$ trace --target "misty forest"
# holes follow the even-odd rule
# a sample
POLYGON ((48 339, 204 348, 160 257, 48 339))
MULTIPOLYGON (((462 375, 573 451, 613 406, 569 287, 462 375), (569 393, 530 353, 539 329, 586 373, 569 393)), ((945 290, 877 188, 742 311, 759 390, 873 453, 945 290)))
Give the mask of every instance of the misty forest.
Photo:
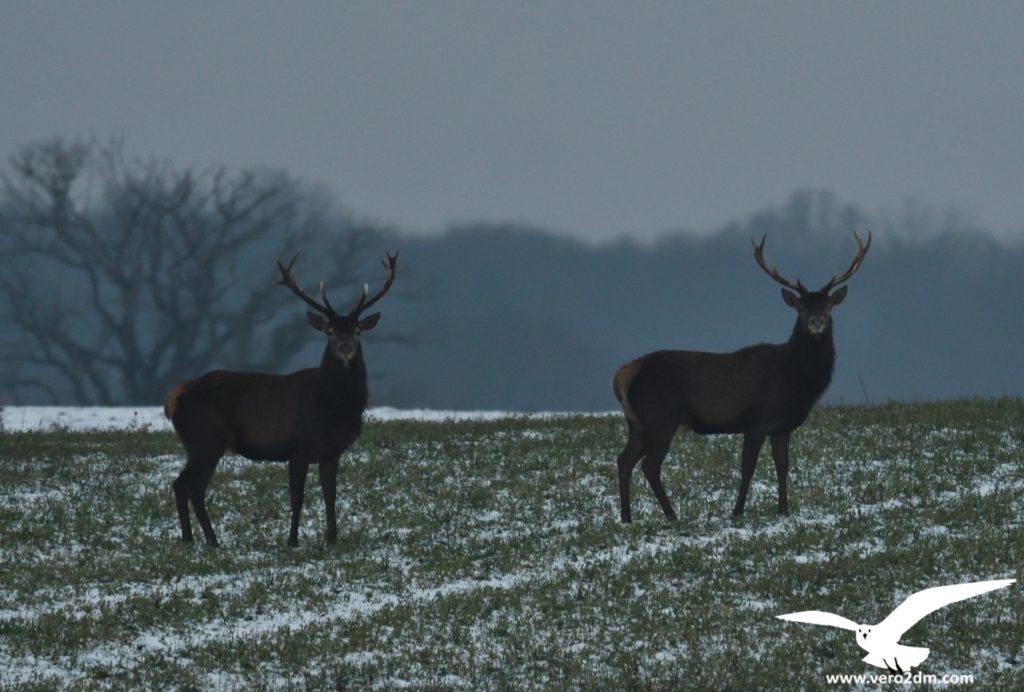
POLYGON ((825 401, 854 403, 1023 394, 1024 374, 1018 363, 1024 335, 1023 247, 997 241, 963 214, 913 205, 883 212, 862 210, 830 190, 798 190, 768 209, 736 211, 735 221, 711 233, 692 233, 685 218, 651 245, 622 240, 593 245, 517 224, 467 224, 442 230, 387 228, 359 218, 359 200, 336 200, 320 186, 279 170, 202 168, 134 154, 122 141, 53 139, 24 145, 4 164, 0 194, 0 312, 0 402, 11 404, 156 405, 177 381, 214 368, 282 372, 315 365, 323 343, 308 329, 303 311, 277 281, 275 262, 302 252, 300 281, 312 292, 321 280, 342 304, 378 278, 378 257, 400 248, 403 263, 380 327, 365 338, 373 405, 466 409, 606 411, 617 408, 610 381, 619 364, 662 347, 726 352, 755 342, 783 342, 793 327, 793 312, 753 260, 750 240, 767 236, 765 253, 786 275, 817 285, 845 266, 854 249, 853 230, 874 235, 873 255, 850 286, 850 296, 836 312, 837 373, 825 401))

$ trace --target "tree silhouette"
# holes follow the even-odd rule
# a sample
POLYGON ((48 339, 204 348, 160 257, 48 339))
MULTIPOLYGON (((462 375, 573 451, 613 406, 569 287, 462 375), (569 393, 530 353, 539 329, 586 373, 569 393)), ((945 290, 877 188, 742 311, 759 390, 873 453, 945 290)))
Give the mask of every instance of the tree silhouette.
POLYGON ((374 231, 347 222, 332 230, 329 200, 280 172, 246 170, 232 174, 222 167, 197 170, 154 160, 129 160, 120 142, 106 144, 55 139, 25 146, 11 158, 0 189, 0 256, 7 258, 0 279, 0 310, 10 329, 0 337, 0 356, 6 364, 0 382, 11 399, 31 388, 81 404, 157 403, 175 381, 218 365, 257 370, 280 368, 308 341, 308 334, 280 309, 289 302, 287 292, 274 288, 274 257, 288 258, 299 248, 307 249, 307 269, 332 284, 352 285, 351 271, 374 231))

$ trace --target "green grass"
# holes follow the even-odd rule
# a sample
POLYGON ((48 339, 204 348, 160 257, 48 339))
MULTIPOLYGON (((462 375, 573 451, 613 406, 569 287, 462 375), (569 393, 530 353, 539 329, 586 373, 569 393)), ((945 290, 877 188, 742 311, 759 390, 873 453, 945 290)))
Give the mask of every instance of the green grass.
MULTIPOLYGON (((624 442, 624 423, 616 417, 513 418, 491 422, 369 423, 339 473, 339 541, 324 545, 322 503, 315 474, 311 474, 298 549, 287 549, 288 504, 285 466, 225 458, 214 477, 208 503, 222 547, 181 546, 170 485, 183 464, 178 444, 171 434, 136 431, 86 434, 63 431, 3 434, 0 438, 0 686, 22 688, 333 688, 340 687, 646 689, 674 688, 767 689, 824 688, 826 673, 872 673, 850 633, 777 620, 775 614, 816 608, 875 623, 909 593, 940 584, 1019 576, 1024 560, 1024 400, 1004 399, 817 409, 793 438, 789 517, 777 517, 774 468, 763 452, 743 520, 730 518, 738 481, 739 438, 678 435, 663 474, 680 521, 666 523, 640 472, 634 476, 634 524, 619 525, 614 461, 624 442)), ((1020 585, 938 610, 909 631, 902 642, 932 648, 921 672, 971 674, 982 689, 1024 689, 1024 641, 1020 585)))

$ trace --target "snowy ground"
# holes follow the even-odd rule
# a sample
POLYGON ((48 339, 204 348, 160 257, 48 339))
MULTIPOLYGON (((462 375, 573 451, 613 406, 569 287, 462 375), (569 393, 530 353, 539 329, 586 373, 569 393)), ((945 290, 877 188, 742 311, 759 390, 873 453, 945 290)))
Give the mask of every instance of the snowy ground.
MULTIPOLYGON (((621 417, 485 414, 385 412, 345 457, 338 498, 339 542, 323 544, 323 513, 315 477, 309 481, 298 549, 287 549, 287 481, 283 466, 224 458, 211 485, 210 506, 221 547, 181 546, 170 485, 182 467, 181 451, 171 436, 137 433, 166 426, 157 409, 7 409, 6 429, 128 428, 124 435, 8 435, 0 447, 0 688, 393 689, 823 689, 826 673, 871 673, 848 633, 779 621, 780 613, 812 608, 878 620, 906 595, 929 586, 1024 575, 1023 403, 1006 401, 817 409, 795 438, 788 518, 775 514, 775 479, 769 454, 762 456, 744 519, 733 520, 740 439, 680 435, 665 466, 665 481, 680 521, 666 523, 639 469, 634 478, 634 524, 619 524, 615 460, 625 433, 621 417), (471 420, 412 426, 391 420, 458 418, 471 420)), ((934 613, 909 632, 904 643, 932 648, 924 672, 974 674, 979 689, 1024 689, 1024 629, 1020 625, 1022 591, 1016 587, 934 613)))
MULTIPOLYGON (((51 406, 9 406, 0 410, 0 430, 25 431, 62 429, 79 431, 96 430, 135 430, 170 431, 171 427, 160 407, 73 407, 51 406)), ((467 411, 420 409, 400 409, 389 407, 377 407, 367 410, 367 420, 376 421, 414 420, 432 422, 478 420, 482 421, 513 417, 548 418, 578 415, 568 412, 518 412, 494 410, 488 411, 467 411)), ((614 412, 599 415, 622 415, 614 412)))

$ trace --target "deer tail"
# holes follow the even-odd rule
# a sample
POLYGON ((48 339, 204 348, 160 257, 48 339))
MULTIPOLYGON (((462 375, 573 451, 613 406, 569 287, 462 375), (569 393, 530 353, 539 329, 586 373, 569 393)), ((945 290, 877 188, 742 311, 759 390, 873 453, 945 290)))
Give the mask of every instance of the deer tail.
POLYGON ((613 380, 613 390, 617 399, 621 406, 626 417, 631 422, 636 422, 636 417, 629 400, 629 391, 635 376, 641 365, 641 360, 634 360, 620 367, 616 373, 613 380))
POLYGON ((187 380, 180 383, 170 390, 165 399, 164 404, 164 413, 168 420, 172 420, 177 408, 178 400, 181 395, 190 388, 194 381, 192 380, 187 380))

